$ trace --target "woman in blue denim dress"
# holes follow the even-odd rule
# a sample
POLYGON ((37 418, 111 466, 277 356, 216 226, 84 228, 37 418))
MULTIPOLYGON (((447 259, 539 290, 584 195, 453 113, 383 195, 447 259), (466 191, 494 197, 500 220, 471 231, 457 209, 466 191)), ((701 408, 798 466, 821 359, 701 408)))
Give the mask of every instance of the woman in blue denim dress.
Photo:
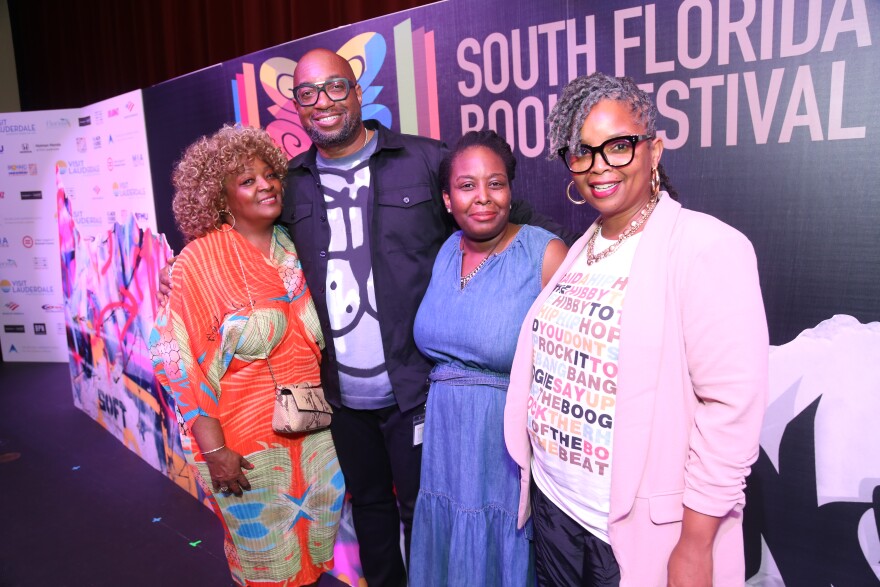
POLYGON ((552 234, 538 227, 508 223, 515 160, 508 144, 493 131, 475 131, 465 134, 440 167, 445 205, 461 228, 444 243, 434 264, 432 278, 417 315, 413 334, 420 351, 437 363, 431 373, 424 436, 420 490, 416 507, 411 554, 410 585, 421 586, 494 585, 512 587, 533 583, 533 558, 530 548, 530 526, 517 531, 517 508, 519 496, 519 470, 506 451, 502 427, 506 390, 518 332, 529 307, 564 258, 567 247, 552 234))

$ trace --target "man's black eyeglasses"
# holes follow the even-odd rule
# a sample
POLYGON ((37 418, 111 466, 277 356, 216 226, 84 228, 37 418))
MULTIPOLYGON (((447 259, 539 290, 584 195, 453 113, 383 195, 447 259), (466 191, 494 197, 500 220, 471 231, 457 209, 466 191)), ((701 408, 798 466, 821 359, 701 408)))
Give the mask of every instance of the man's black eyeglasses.
POLYGON ((293 97, 299 106, 306 107, 315 105, 319 99, 319 95, 322 91, 327 95, 329 99, 335 102, 342 101, 348 97, 352 87, 356 85, 356 82, 343 78, 333 78, 317 83, 303 83, 293 88, 293 97))

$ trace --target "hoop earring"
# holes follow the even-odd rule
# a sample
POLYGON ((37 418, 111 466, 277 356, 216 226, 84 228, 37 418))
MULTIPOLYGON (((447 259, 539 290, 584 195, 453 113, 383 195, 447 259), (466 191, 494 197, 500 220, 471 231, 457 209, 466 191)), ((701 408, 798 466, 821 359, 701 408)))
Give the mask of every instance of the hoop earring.
POLYGON ((574 184, 573 179, 568 185, 566 189, 566 195, 569 201, 576 205, 581 205, 586 203, 586 199, 581 196, 581 200, 575 200, 570 193, 570 189, 574 184))
POLYGON ((223 209, 217 211, 217 220, 215 223, 215 229, 221 232, 228 232, 234 229, 235 224, 236 220, 234 216, 229 209, 223 209), (225 215, 230 217, 232 221, 231 225, 222 223, 222 217, 225 215))
POLYGON ((652 173, 650 182, 652 191, 652 196, 656 198, 660 190, 661 185, 661 181, 658 167, 652 167, 652 173))

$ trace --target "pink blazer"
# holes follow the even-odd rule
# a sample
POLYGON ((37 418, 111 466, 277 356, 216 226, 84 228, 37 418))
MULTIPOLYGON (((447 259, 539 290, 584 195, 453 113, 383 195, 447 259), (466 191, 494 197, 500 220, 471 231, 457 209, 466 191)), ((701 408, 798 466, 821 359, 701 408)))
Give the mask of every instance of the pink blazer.
MULTIPOLYGON (((714 547, 714 586, 744 585, 744 561, 741 526, 745 479, 758 455, 759 436, 768 390, 768 335, 754 251, 746 236, 711 216, 687 210, 664 194, 644 229, 633 262, 622 314, 613 450, 609 528, 610 543, 621 569, 621 586, 641 587, 666 584, 666 564, 680 534, 683 506, 723 519, 714 547)), ((585 246, 595 224, 571 248, 566 259, 532 307, 522 327, 513 364, 504 417, 505 440, 511 456, 521 467, 521 490, 518 522, 521 528, 528 517, 531 448, 526 428, 532 361, 531 325, 534 315, 585 246)))

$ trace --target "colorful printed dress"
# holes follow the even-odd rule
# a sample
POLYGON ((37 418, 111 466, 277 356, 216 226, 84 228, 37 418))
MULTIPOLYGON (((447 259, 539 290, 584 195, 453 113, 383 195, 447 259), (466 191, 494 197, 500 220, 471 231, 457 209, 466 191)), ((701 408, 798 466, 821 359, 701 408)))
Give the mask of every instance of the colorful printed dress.
POLYGON ((150 341, 156 377, 176 403, 186 458, 199 475, 199 481, 225 530, 225 549, 233 578, 239 585, 294 586, 311 583, 333 566, 333 550, 344 494, 344 484, 329 430, 297 435, 278 435, 271 428, 275 386, 265 359, 267 351, 278 383, 318 382, 320 354, 323 341, 318 318, 292 242, 284 229, 276 226, 269 260, 236 231, 210 233, 186 246, 173 267, 173 288, 168 307, 160 313, 150 341), (252 488, 241 497, 213 492, 208 469, 190 429, 200 415, 219 419, 227 446, 241 454, 256 467, 246 474, 252 488), (252 310, 248 289, 255 303, 252 310))
POLYGON ((416 506, 410 561, 410 584, 417 586, 490 586, 521 587, 534 584, 532 551, 530 547, 531 525, 517 531, 517 514, 520 485, 519 468, 506 451, 503 433, 503 415, 509 376, 521 322, 540 291, 544 252, 553 235, 540 228, 524 225, 507 248, 490 259, 461 290, 460 232, 453 234, 442 247, 435 262, 430 283, 415 319, 414 336, 420 351, 437 363, 431 372, 424 435, 420 490, 416 506))

